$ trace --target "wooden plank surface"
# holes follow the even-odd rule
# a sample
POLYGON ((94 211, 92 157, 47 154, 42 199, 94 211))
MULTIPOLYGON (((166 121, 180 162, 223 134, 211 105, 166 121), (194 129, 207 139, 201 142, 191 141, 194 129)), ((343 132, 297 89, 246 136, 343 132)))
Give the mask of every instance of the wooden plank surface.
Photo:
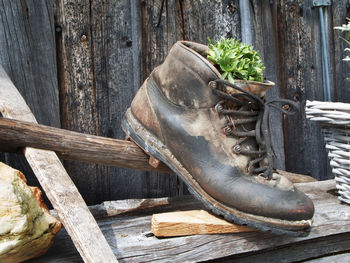
MULTIPOLYGON (((218 259, 237 262, 261 262, 262 257, 265 262, 292 262, 310 259, 348 250, 350 238, 350 206, 340 204, 333 192, 335 187, 334 181, 317 182, 300 184, 296 186, 314 200, 315 208, 315 216, 311 231, 308 237, 293 237, 281 236, 258 232, 212 235, 200 235, 159 239, 153 236, 149 235, 151 227, 151 218, 153 213, 181 210, 202 209, 203 207, 198 201, 191 199, 176 199, 164 205, 164 199, 160 200, 162 205, 147 209, 143 209, 138 212, 134 209, 132 213, 111 217, 102 217, 98 221, 101 228, 107 236, 108 241, 113 247, 120 262, 194 262, 218 259)), ((63 231, 57 237, 53 246, 45 256, 29 262, 35 263, 48 262, 79 262, 79 257, 72 247, 68 236, 63 231)), ((101 211, 102 207, 97 211, 101 211)))
MULTIPOLYGON (((95 83, 95 73, 93 51, 93 46, 91 32, 92 31, 90 5, 91 1, 87 0, 81 0, 77 1, 69 0, 54 0, 54 12, 56 36, 57 70, 58 74, 57 76, 60 98, 61 127, 67 129, 97 135, 99 130, 98 123, 97 97, 95 83)), ((85 200, 88 204, 94 204, 95 200, 103 198, 103 192, 100 188, 102 178, 99 172, 99 166, 95 164, 89 164, 83 163, 79 164, 65 161, 64 165, 85 200)))
MULTIPOLYGON (((54 152, 36 149, 27 147, 29 148, 24 148, 24 155, 56 211, 60 220, 67 230, 81 256, 85 262, 117 262, 117 261, 106 240, 87 207, 79 192, 64 168, 57 156, 54 152)), ((36 123, 36 119, 22 97, 0 65, 0 112, 4 117, 22 120, 36 123)))
MULTIPOLYGON (((94 52, 95 83, 97 98, 99 135, 119 139, 125 139, 125 134, 121 128, 121 121, 125 113, 141 84, 140 71, 140 33, 140 5, 143 5, 142 1, 131 1, 127 0, 115 1, 111 0, 105 1, 99 0, 91 2, 92 37, 94 52)), ((132 171, 132 177, 130 170, 108 166, 104 166, 99 169, 99 175, 101 179, 100 189, 102 189, 103 197, 97 201, 131 198, 151 197, 172 196, 177 195, 177 178, 168 174, 158 174, 157 172, 141 171, 132 171)))
MULTIPOLYGON (((59 79, 61 94, 61 102, 63 109, 62 120, 62 127, 86 133, 119 139, 123 139, 125 135, 120 126, 122 117, 132 100, 141 83, 140 76, 140 50, 139 46, 141 32, 139 22, 141 1, 131 1, 127 0, 117 1, 77 1, 55 0, 55 24, 63 29, 57 36, 58 49, 59 79)), ((134 171, 132 177, 129 170, 108 166, 80 164, 66 162, 67 168, 87 203, 95 204, 105 200, 132 198, 170 196, 177 195, 177 178, 169 175, 158 175, 143 171, 134 171)))
MULTIPOLYGON (((299 101, 301 105, 301 111, 293 116, 288 116, 284 121, 284 138, 286 154, 286 168, 288 171, 310 175, 319 180, 329 178, 330 174, 330 170, 322 136, 320 128, 317 123, 306 120, 304 108, 307 99, 312 100, 323 100, 322 60, 319 12, 318 8, 313 8, 312 1, 300 1, 284 0, 277 3, 278 19, 277 17, 278 37, 279 59, 279 71, 282 97, 299 101)), ((330 33, 333 30, 330 23, 327 29, 330 33)), ((332 65, 335 65, 330 61, 330 72, 333 72, 332 65)), ((335 86, 333 84, 331 74, 330 77, 332 90, 335 86)), ((342 3, 343 8, 346 9, 344 1, 337 1, 342 3)), ((327 8, 327 16, 329 17, 331 10, 327 8)), ((332 52, 329 48, 328 53, 332 52)), ((338 87, 342 89, 343 85, 338 87)))
POLYGON ((313 259, 304 262, 307 263, 348 263, 350 258, 350 253, 341 253, 339 254, 326 256, 326 257, 319 258, 313 259))

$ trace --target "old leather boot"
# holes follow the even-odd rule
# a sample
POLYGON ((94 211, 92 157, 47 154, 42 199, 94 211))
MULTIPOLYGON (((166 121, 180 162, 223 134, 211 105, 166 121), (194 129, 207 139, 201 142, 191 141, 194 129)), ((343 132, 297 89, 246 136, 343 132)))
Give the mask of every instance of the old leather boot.
POLYGON ((216 214, 223 215, 227 220, 257 228, 261 230, 294 235, 305 235, 310 227, 314 211, 313 203, 308 197, 296 189, 293 184, 272 169, 273 152, 271 148, 267 121, 269 107, 275 107, 286 113, 293 111, 296 105, 291 101, 284 100, 265 102, 262 98, 268 88, 272 86, 271 82, 264 84, 238 82, 234 85, 222 80, 219 71, 204 57, 208 46, 184 41, 175 43, 163 64, 155 69, 141 87, 126 114, 122 126, 125 132, 148 153, 167 164, 173 171, 185 181, 190 191, 216 214))

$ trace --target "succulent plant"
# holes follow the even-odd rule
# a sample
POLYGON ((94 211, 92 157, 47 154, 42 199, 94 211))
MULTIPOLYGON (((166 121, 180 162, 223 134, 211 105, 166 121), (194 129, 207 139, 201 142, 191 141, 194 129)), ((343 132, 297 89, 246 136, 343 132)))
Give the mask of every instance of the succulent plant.
POLYGON ((234 79, 257 81, 262 82, 263 80, 263 70, 265 69, 264 65, 261 60, 259 53, 250 45, 242 43, 241 41, 230 38, 228 39, 222 38, 218 41, 214 41, 214 44, 209 38, 209 49, 207 53, 207 59, 216 64, 220 70, 222 74, 222 78, 234 83, 234 79))

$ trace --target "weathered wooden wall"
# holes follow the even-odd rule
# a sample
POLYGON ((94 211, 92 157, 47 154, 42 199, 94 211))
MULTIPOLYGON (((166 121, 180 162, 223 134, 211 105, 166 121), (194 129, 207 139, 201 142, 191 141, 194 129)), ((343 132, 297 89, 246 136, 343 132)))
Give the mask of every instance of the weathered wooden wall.
MULTIPOLYGON (((53 2, 49 0, 45 1, 27 0, 29 1, 14 1, 0 0, 0 63, 8 74, 22 95, 24 97, 39 123, 56 127, 60 127, 59 99, 58 94, 57 75, 55 45, 55 40, 53 14, 53 2)), ((21 169, 27 176, 29 183, 38 185, 38 183, 25 159, 22 155, 10 154, 1 154, 1 160, 15 168, 21 169)))
MULTIPOLYGON (((120 127, 121 119, 140 85, 153 69, 163 61, 173 43, 181 39, 207 43, 207 38, 216 39, 223 37, 242 38, 241 32, 251 32, 252 44, 260 51, 266 66, 266 78, 276 82, 276 87, 269 92, 269 97, 281 96, 298 100, 304 105, 307 99, 322 99, 322 68, 318 11, 312 7, 312 0, 303 1, 281 0, 277 1, 263 0, 248 0, 251 11, 251 27, 247 30, 247 25, 241 24, 240 5, 244 0, 204 0, 200 1, 178 0, 95 0, 53 0, 49 1, 19 0, 12 1, 0 0, 0 62, 24 96, 40 123, 98 135, 122 139, 124 135, 120 127)), ((87 202, 92 204, 107 200, 130 198, 170 196, 182 194, 184 185, 174 176, 65 161, 65 166, 87 202)), ((287 170, 307 174, 319 179, 328 179, 327 162, 319 127, 307 121, 302 110, 297 116, 285 120, 282 128, 282 116, 277 112, 273 112, 271 120, 275 148, 278 158, 276 164, 280 169, 286 165, 287 170)), ((349 83, 345 79, 350 67, 342 61, 344 44, 339 38, 341 32, 334 32, 332 26, 343 24, 348 13, 347 0, 333 2, 326 12, 329 23, 328 34, 330 76, 335 100, 350 102, 349 83)), ((5 154, 1 158, 11 165, 21 169, 24 161, 17 156, 5 154)))

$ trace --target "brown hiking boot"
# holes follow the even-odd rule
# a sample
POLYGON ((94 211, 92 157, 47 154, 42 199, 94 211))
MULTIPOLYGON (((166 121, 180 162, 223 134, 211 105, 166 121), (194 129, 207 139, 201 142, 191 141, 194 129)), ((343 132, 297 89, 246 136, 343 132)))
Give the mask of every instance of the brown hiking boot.
POLYGON ((184 41, 175 43, 163 64, 155 69, 139 90, 125 116, 122 126, 124 131, 140 146, 148 153, 166 164, 179 176, 183 179, 192 193, 216 214, 223 215, 227 220, 257 228, 261 230, 294 235, 306 235, 311 225, 314 209, 313 203, 308 197, 294 187, 292 183, 272 169, 273 156, 268 126, 268 113, 270 107, 275 107, 286 113, 292 112, 296 106, 295 102, 284 100, 265 102, 263 97, 268 88, 274 85, 270 82, 263 83, 238 81, 233 85, 221 79, 220 73, 204 56, 208 46, 184 41))

